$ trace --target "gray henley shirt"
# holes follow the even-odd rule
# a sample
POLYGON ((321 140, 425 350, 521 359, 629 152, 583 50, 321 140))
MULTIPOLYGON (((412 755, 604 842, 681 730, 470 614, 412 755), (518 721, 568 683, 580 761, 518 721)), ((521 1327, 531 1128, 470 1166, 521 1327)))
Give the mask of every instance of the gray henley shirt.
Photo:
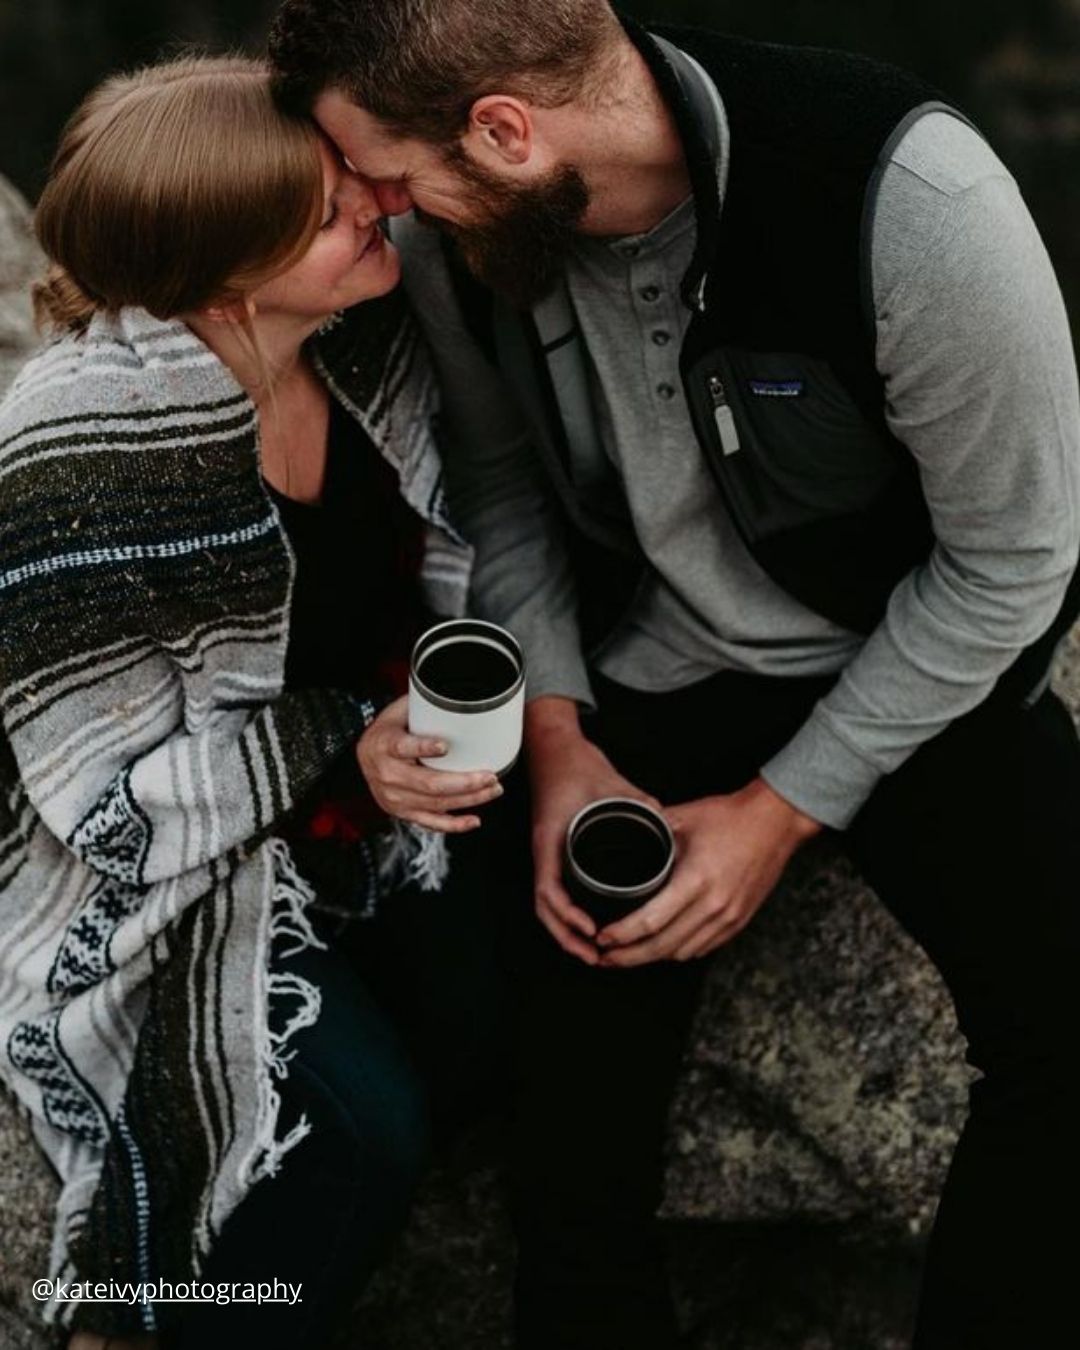
MULTIPOLYGON (((885 379, 887 424, 916 459, 937 539, 931 558, 897 585, 881 625, 866 639, 837 627, 781 590, 753 561, 730 521, 693 433, 678 370, 679 348, 691 316, 678 294, 695 243, 692 205, 687 201, 646 235, 609 240, 582 237, 567 272, 570 295, 586 340, 594 405, 603 447, 618 472, 651 574, 633 611, 595 659, 596 669, 626 685, 651 692, 679 688, 728 668, 778 676, 842 673, 786 748, 761 767, 763 776, 783 797, 824 824, 845 828, 882 775, 898 767, 919 745, 986 698, 999 674, 1053 620, 1080 548, 1080 400, 1068 324, 1052 267, 1013 179, 979 135, 949 114, 929 113, 899 142, 881 182, 871 247, 878 367, 885 379)), ((405 256, 405 279, 441 370, 451 442, 448 475, 455 515, 477 549, 473 609, 513 630, 527 651, 529 697, 558 693, 589 706, 592 694, 574 620, 574 590, 550 493, 512 398, 465 329, 432 231, 406 221, 394 227, 405 256)))

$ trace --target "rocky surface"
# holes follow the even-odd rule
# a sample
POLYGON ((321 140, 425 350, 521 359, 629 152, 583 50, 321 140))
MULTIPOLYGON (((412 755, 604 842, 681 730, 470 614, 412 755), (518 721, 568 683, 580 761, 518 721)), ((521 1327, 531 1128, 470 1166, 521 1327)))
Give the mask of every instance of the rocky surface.
MULTIPOLYGON (((35 1304, 30 1296, 31 1280, 47 1272, 51 1212, 55 1185, 52 1174, 7 1097, 0 1090, 0 1350, 38 1350, 49 1343, 34 1327, 35 1304)), ((29 229, 29 208, 19 193, 0 175, 0 395, 37 341, 32 319, 28 285, 41 271, 41 258, 29 229)))
POLYGON ((967 1079, 950 1003, 936 975, 901 929, 830 848, 801 855, 783 890, 770 900, 744 935, 715 960, 675 1113, 667 1204, 672 1215, 744 1223, 792 1220, 857 1223, 885 1232, 920 1236, 927 1230, 963 1109, 967 1079))
MULTIPOLYGON (((673 1114, 666 1205, 674 1276, 692 1347, 714 1350, 899 1350, 906 1342, 918 1272, 918 1255, 962 1113, 968 1076, 947 995, 924 958, 834 853, 823 847, 805 855, 745 935, 714 963, 673 1114)), ((365 1350, 498 1350, 508 1344, 509 1277, 512 1247, 498 1181, 498 1142, 487 1139, 467 1158, 437 1171, 423 1193, 409 1231, 363 1301, 358 1320, 365 1350)), ((45 1272, 54 1180, 8 1100, 0 1094, 0 1350, 44 1350, 50 1340, 37 1328, 29 1284, 45 1272)), ((34 341, 24 289, 38 266, 22 200, 0 179, 0 389, 34 341)), ((1080 644, 1075 635, 1060 659, 1058 687, 1080 705, 1080 644)))
POLYGON ((41 257, 30 232, 28 208, 22 196, 0 175, 0 392, 5 389, 35 341, 28 287, 41 270, 41 257))
MULTIPOLYGON (((673 1112, 665 1216, 669 1220, 673 1270, 690 1344, 700 1350, 900 1350, 907 1342, 918 1277, 920 1239, 925 1236, 962 1116, 969 1074, 947 994, 927 961, 833 850, 821 848, 805 854, 738 943, 713 963, 673 1112)), ((475 1350, 509 1347, 507 1316, 511 1243, 495 1171, 445 1168, 428 1189, 397 1257, 377 1278, 362 1307, 363 1338, 345 1345, 405 1350, 428 1344, 475 1350)))
POLYGON ((0 1091, 0 1350, 42 1350, 51 1342, 36 1330, 36 1306, 30 1291, 34 1279, 47 1275, 51 1217, 56 1187, 52 1172, 33 1142, 26 1125, 18 1118, 9 1098, 0 1091))

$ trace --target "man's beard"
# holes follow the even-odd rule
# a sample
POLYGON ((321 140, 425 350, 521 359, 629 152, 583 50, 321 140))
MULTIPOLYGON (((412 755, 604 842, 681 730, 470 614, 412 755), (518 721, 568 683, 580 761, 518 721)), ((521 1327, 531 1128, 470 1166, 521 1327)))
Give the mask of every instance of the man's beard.
POLYGON ((472 192, 472 205, 480 210, 478 222, 467 225, 453 223, 417 209, 418 218, 443 230, 456 242, 467 266, 480 282, 505 297, 514 306, 525 310, 551 292, 572 251, 578 226, 589 204, 590 194, 580 170, 570 164, 553 171, 543 182, 528 187, 512 186, 490 175, 461 153, 451 155, 450 161, 472 192))

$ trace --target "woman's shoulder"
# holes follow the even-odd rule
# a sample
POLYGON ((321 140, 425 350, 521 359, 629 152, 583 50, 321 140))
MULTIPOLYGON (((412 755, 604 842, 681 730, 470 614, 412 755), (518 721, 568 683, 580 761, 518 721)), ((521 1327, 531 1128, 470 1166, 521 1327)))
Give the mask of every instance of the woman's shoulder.
POLYGON ((58 427, 66 428, 66 440, 99 439, 107 427, 166 413, 211 411, 222 404, 241 406, 249 401, 223 364, 181 320, 161 321, 141 309, 129 308, 114 314, 99 313, 83 333, 63 335, 48 342, 25 363, 0 405, 0 447, 16 435, 35 431, 46 437, 58 427))
POLYGON ((0 405, 0 498, 15 492, 24 509, 37 494, 55 498, 59 483, 70 481, 74 463, 81 486, 159 477, 167 463, 175 475, 191 457, 183 453, 195 442, 204 447, 225 439, 235 441, 249 435, 254 446, 255 411, 248 397, 217 357, 180 320, 160 321, 142 310, 126 309, 114 315, 97 314, 83 334, 63 336, 45 345, 21 370, 0 405))

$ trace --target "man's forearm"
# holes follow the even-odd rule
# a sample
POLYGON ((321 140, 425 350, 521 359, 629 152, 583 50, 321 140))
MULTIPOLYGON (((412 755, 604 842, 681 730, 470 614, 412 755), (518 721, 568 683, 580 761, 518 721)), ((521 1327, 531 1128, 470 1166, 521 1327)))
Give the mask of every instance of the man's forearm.
POLYGON ((888 426, 917 461, 938 544, 930 560, 896 587, 885 618, 802 729, 761 771, 774 788, 804 810, 833 826, 846 827, 882 775, 894 770, 923 743, 982 702, 1017 655, 1044 632, 1058 612, 1080 544, 1080 406, 1067 319, 1050 262, 1015 186, 982 141, 950 120, 932 136, 929 118, 923 140, 911 153, 923 170, 935 153, 935 136, 970 136, 974 183, 966 191, 944 190, 900 165, 891 165, 882 184, 874 247, 879 367, 886 378, 888 426), (922 219, 939 221, 929 247, 912 248, 922 219))
POLYGON ((525 706, 525 737, 527 745, 531 748, 536 744, 567 736, 573 737, 581 734, 578 704, 574 699, 562 696, 548 695, 531 699, 525 706))

